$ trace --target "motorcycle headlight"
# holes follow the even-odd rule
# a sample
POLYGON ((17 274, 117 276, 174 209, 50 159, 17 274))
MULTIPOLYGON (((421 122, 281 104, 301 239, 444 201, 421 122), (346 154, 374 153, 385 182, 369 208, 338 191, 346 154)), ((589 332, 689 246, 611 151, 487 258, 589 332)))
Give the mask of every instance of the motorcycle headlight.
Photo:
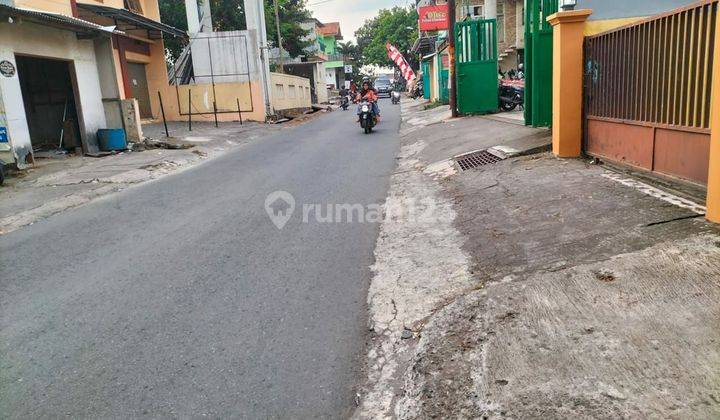
POLYGON ((362 112, 367 112, 369 111, 369 107, 367 105, 363 105, 362 108, 362 112))

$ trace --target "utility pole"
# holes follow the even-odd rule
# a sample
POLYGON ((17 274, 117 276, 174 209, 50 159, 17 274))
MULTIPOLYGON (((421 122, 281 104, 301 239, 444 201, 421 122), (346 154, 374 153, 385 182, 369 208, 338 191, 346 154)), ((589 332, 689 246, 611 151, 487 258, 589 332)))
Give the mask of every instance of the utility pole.
POLYGON ((284 67, 283 63, 284 61, 283 54, 282 37, 280 27, 281 29, 279 14, 279 0, 273 0, 274 4, 275 20, 277 33, 279 53, 279 58, 278 73, 284 73, 284 67))
POLYGON ((246 25, 251 38, 255 35, 260 57, 260 67, 259 72, 263 89, 266 117, 274 114, 271 102, 271 87, 269 63, 270 58, 267 33, 265 14, 264 0, 243 0, 246 19, 246 25))
POLYGON ((448 48, 449 58, 449 82, 450 86, 449 93, 449 99, 452 117, 458 117, 457 100, 456 68, 455 57, 455 32, 456 10, 456 4, 455 0, 448 0, 448 32, 449 44, 448 48))

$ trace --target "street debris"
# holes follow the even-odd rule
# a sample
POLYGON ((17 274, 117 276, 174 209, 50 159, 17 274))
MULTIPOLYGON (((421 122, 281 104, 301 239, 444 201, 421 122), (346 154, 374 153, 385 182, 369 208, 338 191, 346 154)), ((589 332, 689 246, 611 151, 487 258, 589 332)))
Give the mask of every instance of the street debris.
POLYGON ((597 279, 602 282, 609 283, 615 281, 616 279, 614 275, 611 272, 602 270, 604 271, 593 272, 596 278, 597 279))
POLYGON ((149 137, 145 137, 143 143, 146 149, 163 149, 176 150, 189 149, 195 147, 195 145, 190 143, 184 142, 178 140, 173 138, 169 138, 166 140, 157 140, 149 137))

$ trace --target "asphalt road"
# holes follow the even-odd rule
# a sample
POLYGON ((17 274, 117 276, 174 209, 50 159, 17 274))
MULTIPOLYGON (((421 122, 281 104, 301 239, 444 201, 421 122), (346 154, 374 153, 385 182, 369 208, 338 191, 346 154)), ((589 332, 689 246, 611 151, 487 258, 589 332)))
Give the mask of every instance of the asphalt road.
POLYGON ((101 418, 160 417, 201 417, 286 418, 346 417, 354 408, 355 387, 359 383, 365 348, 367 291, 378 225, 369 223, 320 223, 311 215, 309 223, 302 223, 302 204, 370 204, 383 202, 398 145, 399 108, 383 100, 384 123, 371 135, 363 135, 352 111, 329 113, 312 122, 256 142, 194 168, 122 192, 40 222, 0 238, 0 417, 20 418, 77 417, 101 418), (276 229, 265 210, 266 195, 277 190, 289 191, 298 203, 291 219, 282 230, 276 229))

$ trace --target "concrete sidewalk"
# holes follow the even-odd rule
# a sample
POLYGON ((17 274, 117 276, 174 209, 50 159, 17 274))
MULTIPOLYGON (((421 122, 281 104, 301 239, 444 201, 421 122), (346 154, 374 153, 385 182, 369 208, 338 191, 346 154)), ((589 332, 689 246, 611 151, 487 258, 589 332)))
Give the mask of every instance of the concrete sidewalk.
POLYGON ((490 117, 448 118, 442 109, 424 111, 416 105, 404 107, 403 148, 390 192, 407 200, 430 200, 442 218, 427 224, 409 219, 383 226, 378 245, 385 255, 379 255, 369 301, 376 336, 369 353, 369 386, 358 417, 386 415, 407 418, 715 418, 720 417, 720 232, 702 218, 702 203, 695 203, 580 159, 561 160, 543 151, 460 172, 452 156, 512 143, 519 151, 538 152, 541 139, 549 140, 547 131, 521 127, 490 117), (383 395, 382 386, 392 391, 383 395))
MULTIPOLYGON (((194 122, 192 131, 188 130, 187 122, 169 122, 170 142, 192 146, 186 149, 176 150, 160 148, 141 151, 129 151, 103 157, 51 155, 47 158, 37 159, 33 168, 15 174, 7 179, 5 185, 0 188, 0 235, 4 234, 64 210, 84 204, 92 200, 197 164, 282 130, 291 128, 320 114, 299 117, 289 123, 274 125, 253 122, 239 123, 221 123, 217 129, 212 123, 194 122)), ((143 130, 146 137, 162 141, 166 140, 163 124, 145 124, 143 130)))

